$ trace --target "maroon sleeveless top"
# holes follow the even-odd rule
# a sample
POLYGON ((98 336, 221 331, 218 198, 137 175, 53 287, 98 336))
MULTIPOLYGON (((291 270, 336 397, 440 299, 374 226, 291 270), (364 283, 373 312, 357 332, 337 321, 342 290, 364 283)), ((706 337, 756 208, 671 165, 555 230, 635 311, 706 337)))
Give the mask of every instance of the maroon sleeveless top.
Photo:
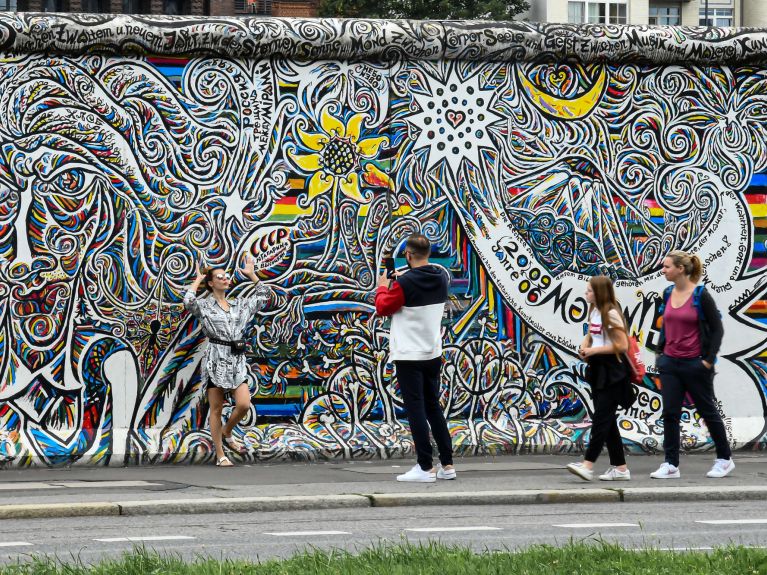
POLYGON ((693 304, 692 294, 680 308, 674 308, 671 304, 670 297, 663 316, 663 322, 666 341, 664 352, 667 356, 675 358, 696 358, 701 356, 701 346, 698 321, 698 314, 693 304))

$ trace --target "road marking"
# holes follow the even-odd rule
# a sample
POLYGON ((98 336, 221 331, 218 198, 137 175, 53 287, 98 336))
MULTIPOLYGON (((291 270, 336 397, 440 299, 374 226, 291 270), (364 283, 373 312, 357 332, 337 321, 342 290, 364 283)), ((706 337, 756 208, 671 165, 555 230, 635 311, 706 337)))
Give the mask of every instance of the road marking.
POLYGON ((639 527, 639 524, 627 523, 586 523, 580 524, 577 523, 573 524, 556 524, 552 527, 571 528, 592 528, 615 527, 639 527))
POLYGON ((309 536, 332 535, 351 535, 351 532, 339 531, 291 531, 287 532, 267 532, 263 534, 281 537, 288 536, 309 536))
MULTIPOLYGON (((698 547, 661 547, 656 549, 651 547, 651 549, 659 551, 670 552, 676 552, 699 551, 711 551, 715 549, 713 547, 703 546, 698 547)), ((642 552, 646 551, 646 549, 636 549, 642 552)))
POLYGON ((109 481, 105 480, 103 481, 61 481, 39 482, 11 482, 0 484, 0 491, 35 490, 73 488, 86 489, 129 487, 141 487, 160 486, 164 484, 160 483, 140 480, 121 480, 109 481))
POLYGON ((100 538, 94 539, 94 541, 110 543, 113 542, 132 542, 155 541, 187 540, 195 539, 195 537, 187 536, 148 536, 144 537, 130 537, 108 538, 100 538))
POLYGON ((6 547, 25 546, 30 546, 34 545, 32 543, 24 542, 16 541, 18 542, 0 542, 0 547, 6 547))
POLYGON ((0 491, 27 490, 50 489, 55 489, 59 487, 57 487, 46 483, 40 482, 11 482, 0 484, 0 491))
POLYGON ((696 523, 716 525, 743 524, 767 524, 767 519, 734 519, 730 520, 701 520, 695 521, 696 523))
POLYGON ((422 528, 408 528, 404 531, 417 532, 449 532, 472 531, 493 531, 504 529, 499 527, 479 526, 464 526, 462 527, 444 527, 422 528))
POLYGON ((163 485, 162 483, 152 482, 141 480, 102 480, 100 481, 60 481, 51 482, 52 485, 56 487, 62 486, 66 488, 86 488, 84 489, 99 488, 128 487, 138 487, 159 486, 163 485))
MULTIPOLYGON (((641 553, 647 552, 648 550, 652 551, 671 552, 705 551, 712 551, 716 549, 715 547, 705 546, 674 547, 659 547, 647 546, 649 547, 631 548, 623 548, 626 550, 641 553)), ((761 546, 739 545, 738 548, 751 549, 767 549, 767 546, 761 546)))

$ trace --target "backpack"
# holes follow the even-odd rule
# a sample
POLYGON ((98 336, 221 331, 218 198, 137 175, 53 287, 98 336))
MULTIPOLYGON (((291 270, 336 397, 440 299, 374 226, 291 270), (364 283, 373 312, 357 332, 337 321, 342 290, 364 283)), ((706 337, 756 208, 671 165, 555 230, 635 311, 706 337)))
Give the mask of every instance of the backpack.
MULTIPOLYGON (((626 331, 628 342, 628 348, 623 354, 628 363, 630 374, 630 380, 632 384, 641 385, 646 373, 646 366, 641 358, 641 353, 638 342, 635 336, 628 335, 628 326, 625 320, 625 316, 623 316, 624 324, 626 331)), ((631 406, 636 398, 637 390, 633 389, 631 394, 632 396, 627 405, 620 403, 621 406, 627 408, 631 406)))
POLYGON ((630 368, 631 374, 630 378, 632 383, 639 385, 642 383, 646 373, 646 366, 642 360, 639 346, 635 336, 628 336, 628 348, 625 354, 630 368))

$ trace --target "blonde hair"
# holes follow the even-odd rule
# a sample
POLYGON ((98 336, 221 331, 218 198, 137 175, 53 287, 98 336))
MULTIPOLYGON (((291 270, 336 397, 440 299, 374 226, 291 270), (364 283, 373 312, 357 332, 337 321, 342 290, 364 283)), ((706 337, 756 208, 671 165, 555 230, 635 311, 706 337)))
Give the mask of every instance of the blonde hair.
POLYGON ((692 254, 680 250, 676 250, 669 253, 666 257, 670 258, 674 266, 683 268, 685 274, 693 283, 697 283, 702 276, 703 268, 700 258, 696 254, 692 254))

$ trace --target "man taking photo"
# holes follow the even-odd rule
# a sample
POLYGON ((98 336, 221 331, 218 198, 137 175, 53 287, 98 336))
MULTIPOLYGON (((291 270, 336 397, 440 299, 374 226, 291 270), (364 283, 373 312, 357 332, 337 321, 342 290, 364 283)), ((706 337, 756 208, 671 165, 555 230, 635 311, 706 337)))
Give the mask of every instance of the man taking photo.
POLYGON ((375 299, 376 313, 380 316, 391 316, 390 343, 390 359, 394 362, 398 382, 416 451, 418 463, 408 472, 397 477, 398 482, 434 482, 438 479, 456 479, 456 472, 453 465, 451 437, 439 401, 442 358, 441 322, 448 295, 449 278, 442 268, 429 263, 431 243, 423 234, 413 234, 407 240, 404 252, 409 269, 392 281, 385 273, 379 277, 375 299), (434 469, 432 447, 429 434, 430 429, 438 448, 441 465, 434 469))

